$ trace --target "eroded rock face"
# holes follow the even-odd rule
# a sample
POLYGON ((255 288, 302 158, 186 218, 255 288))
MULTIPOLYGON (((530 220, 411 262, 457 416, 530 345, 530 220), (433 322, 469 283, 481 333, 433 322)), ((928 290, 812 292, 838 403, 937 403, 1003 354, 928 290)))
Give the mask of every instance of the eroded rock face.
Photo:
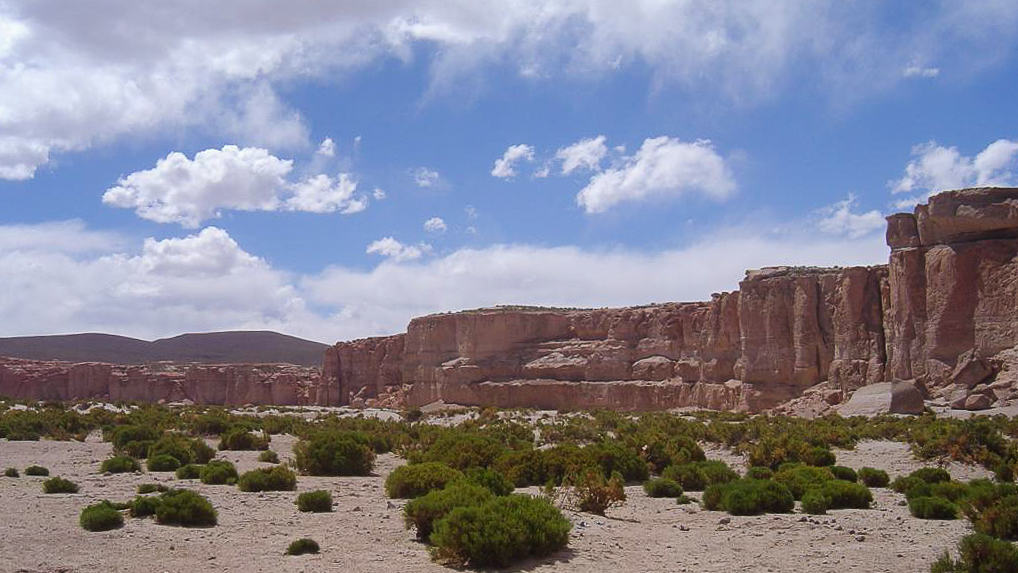
POLYGON ((158 363, 144 366, 97 363, 76 363, 0 358, 0 396, 23 399, 56 400, 94 399, 116 401, 166 402, 187 400, 199 404, 230 405, 303 405, 316 403, 322 381, 319 369, 285 364, 182 364, 158 363))
POLYGON ((917 392, 956 398, 961 407, 978 408, 1016 397, 1018 363, 1014 358, 1018 317, 1018 189, 981 189, 943 192, 911 213, 888 217, 887 242, 892 251, 888 266, 841 268, 771 268, 749 271, 736 292, 720 294, 703 303, 675 303, 620 309, 578 310, 509 307, 427 316, 412 320, 405 335, 339 343, 327 352, 324 376, 328 403, 343 404, 401 397, 412 406, 438 400, 475 405, 586 408, 654 409, 688 406, 755 411, 801 395, 821 382, 823 390, 808 393, 818 412, 849 396, 855 389, 891 380, 914 380, 917 392))

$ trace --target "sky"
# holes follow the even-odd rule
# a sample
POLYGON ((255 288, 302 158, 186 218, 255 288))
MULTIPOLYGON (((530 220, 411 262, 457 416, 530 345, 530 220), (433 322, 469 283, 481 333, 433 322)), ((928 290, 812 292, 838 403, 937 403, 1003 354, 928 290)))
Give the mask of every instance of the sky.
POLYGON ((924 2, 575 0, 553 2, 252 0, 80 0, 0 0, 0 337, 97 331, 151 339, 189 332, 263 328, 325 342, 402 332, 412 316, 504 304, 597 307, 708 299, 713 292, 736 290, 746 269, 777 265, 865 265, 885 263, 884 218, 944 189, 1018 183, 1018 0, 924 2))

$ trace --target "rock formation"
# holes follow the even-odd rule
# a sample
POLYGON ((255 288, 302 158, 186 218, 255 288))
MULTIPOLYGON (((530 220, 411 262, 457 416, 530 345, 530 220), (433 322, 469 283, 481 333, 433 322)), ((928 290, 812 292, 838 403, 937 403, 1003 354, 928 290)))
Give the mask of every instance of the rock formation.
POLYGON ((506 407, 656 409, 688 406, 757 411, 810 392, 818 406, 835 404, 863 385, 910 379, 921 392, 963 408, 982 408, 1018 397, 1018 367, 1014 360, 1018 314, 1018 189, 988 188, 939 193, 912 213, 888 216, 887 241, 892 250, 888 266, 837 268, 769 268, 748 272, 738 291, 714 295, 711 301, 596 310, 505 307, 427 316, 412 320, 405 334, 338 343, 326 351, 322 404, 424 404, 439 400, 462 404, 506 407))

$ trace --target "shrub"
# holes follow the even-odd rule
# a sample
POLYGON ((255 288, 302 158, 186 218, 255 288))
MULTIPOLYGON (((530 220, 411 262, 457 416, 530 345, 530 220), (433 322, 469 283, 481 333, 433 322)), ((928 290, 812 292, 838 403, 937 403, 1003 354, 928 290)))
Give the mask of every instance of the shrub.
POLYGON ((175 476, 178 479, 198 479, 204 466, 196 464, 187 464, 176 469, 175 476))
POLYGON ((950 474, 944 468, 928 467, 924 467, 910 473, 908 477, 917 478, 929 483, 947 482, 951 480, 950 474))
MULTIPOLYGON (((129 449, 128 444, 135 443, 154 443, 159 437, 159 433, 154 427, 146 425, 122 425, 113 430, 110 442, 117 451, 123 451, 129 449)), ((130 455, 134 456, 138 454, 132 453, 130 455)), ((144 452, 139 456, 145 456, 144 452)))
POLYGON ((233 463, 225 460, 213 460, 201 468, 199 476, 202 483, 213 485, 233 485, 238 480, 238 473, 233 463))
POLYGON ((157 523, 168 525, 193 526, 214 526, 217 522, 217 513, 208 499, 191 490, 183 489, 169 491, 161 495, 159 502, 156 508, 156 519, 157 523))
POLYGON ((916 490, 925 495, 929 495, 929 484, 923 480, 919 478, 907 476, 899 476, 890 484, 890 488, 896 492, 904 494, 908 496, 912 490, 916 490))
POLYGON ((527 557, 547 555, 567 545, 571 523, 550 503, 546 500, 523 495, 512 495, 495 498, 479 506, 456 508, 438 522, 430 538, 437 557, 454 564, 468 564, 472 567, 498 566, 503 567, 527 557))
POLYGON ((869 467, 863 467, 858 472, 858 477, 861 482, 868 487, 874 487, 881 488, 886 487, 889 483, 889 477, 886 471, 869 467))
POLYGON ((1008 496, 1000 499, 981 512, 978 518, 973 525, 977 532, 1008 540, 1018 540, 1018 496, 1008 496))
POLYGON ((830 480, 820 485, 819 489, 826 497, 830 499, 830 509, 843 509, 847 508, 860 509, 865 509, 869 507, 873 499, 872 494, 867 487, 861 484, 839 480, 830 480))
POLYGON ((300 512, 328 512, 332 511, 332 496, 328 491, 322 490, 316 490, 299 494, 296 500, 296 504, 300 512))
POLYGON ((831 500, 823 492, 818 489, 811 489, 802 495, 802 508, 805 513, 813 515, 821 515, 826 514, 827 509, 831 507, 831 500))
POLYGON ((270 468, 261 468, 249 471, 240 476, 238 484, 240 490, 246 492, 277 491, 292 491, 296 489, 296 474, 284 466, 275 466, 270 468))
POLYGON ((488 489, 497 496, 502 496, 511 494, 515 488, 513 483, 503 474, 493 469, 476 467, 467 469, 465 474, 467 481, 479 485, 488 489))
POLYGON ((308 538, 301 538, 291 542, 286 551, 286 555, 297 556, 310 553, 315 554, 319 553, 320 547, 318 543, 312 539, 308 538))
POLYGON ((762 466, 752 466, 747 471, 745 477, 751 479, 771 479, 773 476, 773 472, 770 467, 762 466))
POLYGON ((683 489, 679 483, 666 478, 656 478, 644 482, 643 489, 649 497, 659 498, 666 497, 676 498, 683 495, 683 489))
POLYGON ((418 539, 424 540, 428 539, 432 532, 434 523, 445 516, 455 508, 480 505, 494 497, 492 493, 487 489, 477 485, 464 482, 456 482, 443 489, 432 491, 407 503, 404 509, 404 520, 407 527, 415 526, 418 539))
POLYGON ((80 513, 79 522, 83 529, 94 532, 112 530, 123 526, 123 516, 108 500, 84 507, 80 513))
POLYGON ((721 509, 721 501, 727 484, 714 484, 704 489, 701 501, 702 508, 713 511, 721 509))
POLYGON ((235 451, 244 450, 267 450, 270 439, 267 434, 257 435, 243 427, 234 427, 221 434, 218 450, 231 450, 235 451))
POLYGON ((371 448, 350 433, 331 432, 315 435, 309 440, 303 440, 294 447, 297 468, 303 473, 309 475, 328 476, 369 475, 373 468, 375 455, 371 448))
POLYGON ((948 500, 952 502, 957 502, 967 496, 969 488, 965 483, 953 481, 947 482, 937 482, 929 486, 930 495, 948 500))
POLYGON ((924 496, 911 499, 908 503, 909 510, 912 515, 920 519, 943 520, 952 520, 957 518, 958 508, 955 504, 945 498, 924 496))
POLYGON ((774 481, 785 485, 796 499, 801 499, 807 490, 817 487, 835 479, 829 468, 800 465, 789 465, 782 468, 774 475, 774 481))
POLYGON ((148 457, 151 458, 162 455, 168 455, 177 459, 179 466, 193 463, 204 464, 211 460, 215 455, 215 451, 200 438, 188 438, 177 435, 166 435, 152 444, 148 451, 148 457))
POLYGON ((583 453, 590 461, 590 465, 600 466, 603 476, 610 476, 617 472, 625 482, 641 482, 649 478, 649 469, 647 463, 636 450, 625 446, 621 441, 607 440, 583 448, 583 453))
POLYGON ((441 436, 430 446, 426 450, 411 457, 411 462, 441 462, 456 469, 464 470, 471 467, 489 467, 505 448, 498 441, 490 437, 473 433, 455 433, 447 432, 441 436))
POLYGON ((851 468, 843 466, 832 466, 829 468, 835 479, 851 482, 858 482, 858 477, 857 472, 851 468))
POLYGON ((386 495, 392 498, 415 498, 437 489, 441 489, 451 482, 464 477, 463 473, 442 463, 436 462, 424 462, 424 463, 404 465, 396 468, 390 473, 385 482, 386 495))
POLYGON ((684 490, 693 491, 703 491, 708 485, 727 483, 739 479, 738 474, 723 462, 714 460, 695 462, 667 467, 662 473, 662 477, 678 482, 684 490))
POLYGON ((598 470, 589 469, 572 478, 572 498, 577 508, 581 511, 604 516, 606 510, 612 507, 621 505, 626 499, 622 475, 617 473, 607 480, 598 470))
POLYGON ((1018 550, 1010 543, 982 534, 977 533, 965 536, 959 543, 960 560, 954 561, 947 552, 931 566, 931 573, 1010 573, 1018 570, 1018 550))
POLYGON ((140 484, 137 488, 137 493, 142 494, 152 493, 157 492, 164 492, 168 490, 167 486, 161 484, 149 483, 140 484))
POLYGON ((49 470, 44 467, 36 465, 32 465, 25 469, 24 473, 29 476, 49 476, 49 470))
POLYGON ((131 516, 135 518, 140 518, 156 514, 160 501, 160 497, 156 496, 136 496, 131 504, 130 511, 131 516))
POLYGON ((43 490, 46 494, 69 493, 76 493, 80 490, 78 485, 64 478, 58 476, 47 479, 43 483, 43 490))
POLYGON ((19 478, 19 473, 17 469, 13 467, 9 467, 5 469, 4 474, 5 477, 14 478, 19 478))
POLYGON ((794 499, 788 488, 777 482, 770 480, 761 480, 745 479, 725 484, 720 504, 721 508, 734 515, 756 515, 764 513, 790 513, 794 507, 794 499))
POLYGON ((174 456, 166 454, 161 454, 149 458, 147 461, 147 469, 151 472, 161 472, 174 471, 181 466, 180 461, 174 456))
POLYGON ((279 464, 279 458, 277 452, 270 450, 265 450, 260 453, 258 457, 258 461, 270 463, 275 464, 279 464))
POLYGON ((836 463, 836 457, 834 453, 828 449, 823 447, 817 446, 806 451, 801 457, 801 461, 807 465, 819 467, 832 466, 836 463))
POLYGON ((124 455, 119 455, 107 459, 103 461, 100 468, 100 472, 119 473, 135 472, 141 470, 139 463, 132 457, 124 455))

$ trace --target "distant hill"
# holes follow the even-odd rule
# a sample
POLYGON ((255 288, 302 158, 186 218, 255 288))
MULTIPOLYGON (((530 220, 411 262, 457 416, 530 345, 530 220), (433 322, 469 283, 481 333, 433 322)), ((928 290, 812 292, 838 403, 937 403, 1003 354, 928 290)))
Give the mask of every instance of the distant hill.
POLYGON ((76 362, 92 361, 125 364, 136 364, 161 361, 219 363, 262 363, 277 362, 319 367, 327 345, 269 331, 230 331, 224 332, 184 334, 151 342, 122 336, 96 333, 0 338, 0 356, 45 360, 62 360, 76 362))

